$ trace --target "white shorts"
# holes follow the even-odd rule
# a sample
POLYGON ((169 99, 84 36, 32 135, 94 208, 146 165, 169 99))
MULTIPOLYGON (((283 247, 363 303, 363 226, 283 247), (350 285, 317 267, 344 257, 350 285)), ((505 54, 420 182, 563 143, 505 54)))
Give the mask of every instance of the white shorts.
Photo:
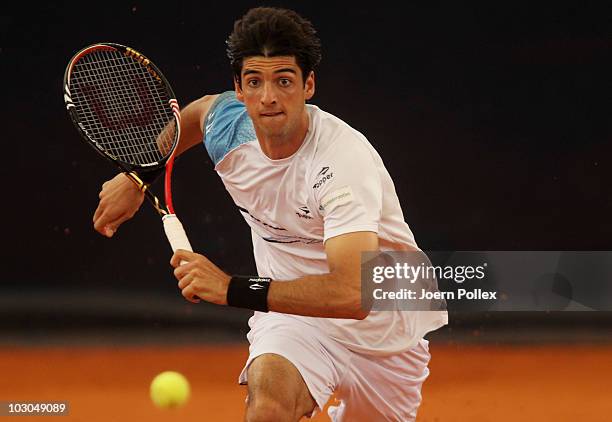
POLYGON ((338 401, 336 405, 330 406, 328 413, 332 421, 414 421, 421 401, 421 387, 429 373, 428 364, 430 357, 427 340, 423 339, 413 349, 390 356, 377 356, 355 353, 323 333, 319 328, 282 314, 271 313, 259 319, 251 329, 247 337, 250 343, 249 357, 239 377, 240 384, 247 384, 247 369, 255 358, 263 354, 270 353, 282 356, 288 360, 298 369, 318 407, 311 417, 323 408, 333 393, 338 401))

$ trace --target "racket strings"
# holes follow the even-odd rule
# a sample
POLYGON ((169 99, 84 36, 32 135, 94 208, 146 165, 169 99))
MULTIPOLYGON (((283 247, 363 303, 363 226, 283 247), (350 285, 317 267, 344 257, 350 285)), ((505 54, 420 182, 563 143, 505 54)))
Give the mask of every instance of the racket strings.
POLYGON ((83 128, 106 152, 127 163, 145 166, 160 161, 171 151, 175 141, 176 127, 166 88, 142 65, 132 58, 124 55, 118 51, 107 51, 94 51, 80 58, 74 66, 70 78, 71 95, 83 128))
MULTIPOLYGON (((152 102, 141 77, 133 79, 134 83, 125 85, 125 79, 120 79, 114 75, 110 80, 112 84, 118 84, 127 90, 109 90, 109 83, 103 80, 107 92, 115 94, 111 105, 111 109, 120 119, 112 121, 106 117, 106 113, 97 113, 103 117, 102 123, 104 127, 116 130, 124 130, 127 137, 131 142, 129 151, 134 157, 140 159, 134 160, 138 163, 156 161, 159 159, 157 145, 151 143, 152 136, 156 135, 159 131, 159 126, 152 134, 152 129, 148 124, 151 119, 152 113, 152 102), (138 133, 135 133, 134 128, 144 128, 149 142, 142 145, 140 149, 134 149, 134 144, 138 144, 138 133), (142 107, 130 110, 131 103, 130 98, 138 98, 142 107)), ((126 75, 130 73, 129 64, 125 62, 127 58, 122 57, 118 64, 121 72, 126 75)), ((145 78, 144 67, 137 68, 145 78)), ((95 63, 98 70, 101 63, 95 63)), ((96 104, 99 112, 100 108, 99 104, 96 104)), ((105 52, 108 57, 110 52, 105 52)), ((123 142, 119 147, 124 147, 123 142)), ((157 93, 154 89, 152 93, 157 93)))

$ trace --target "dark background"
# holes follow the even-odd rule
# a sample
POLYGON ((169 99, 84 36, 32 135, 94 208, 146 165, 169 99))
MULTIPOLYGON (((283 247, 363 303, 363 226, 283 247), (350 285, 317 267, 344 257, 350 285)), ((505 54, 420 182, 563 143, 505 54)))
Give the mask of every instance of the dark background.
MULTIPOLYGON (((422 249, 429 250, 612 250, 610 179, 612 87, 612 15, 607 8, 595 6, 531 6, 407 5, 376 2, 376 7, 332 2, 265 2, 295 9, 313 22, 323 42, 324 57, 317 74, 317 92, 312 102, 361 131, 378 150, 393 178, 406 217, 422 249)), ((3 83, 2 100, 4 207, 5 265, 0 284, 0 314, 3 326, 38 325, 41 320, 61 325, 93 320, 144 321, 158 326, 176 318, 197 322, 200 317, 243 325, 245 314, 207 305, 190 306, 178 295, 168 262, 171 254, 156 213, 147 205, 109 241, 94 232, 91 221, 100 185, 115 172, 81 140, 65 112, 61 87, 65 66, 74 53, 86 45, 106 40, 134 47, 153 60, 171 82, 181 104, 232 88, 229 64, 225 56, 225 41, 236 19, 257 2, 178 2, 53 3, 13 5, 0 12, 0 73, 3 83)), ((249 231, 215 173, 203 147, 194 149, 178 159, 174 179, 174 200, 195 249, 231 273, 254 273, 249 231)))

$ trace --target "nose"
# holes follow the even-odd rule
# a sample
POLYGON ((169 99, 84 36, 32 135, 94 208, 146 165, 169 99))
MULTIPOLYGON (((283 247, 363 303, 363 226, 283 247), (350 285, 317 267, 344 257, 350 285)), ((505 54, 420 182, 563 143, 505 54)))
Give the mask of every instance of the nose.
POLYGON ((262 88, 262 92, 261 101, 262 105, 267 106, 276 104, 277 100, 276 96, 276 92, 272 84, 266 83, 264 83, 262 88))

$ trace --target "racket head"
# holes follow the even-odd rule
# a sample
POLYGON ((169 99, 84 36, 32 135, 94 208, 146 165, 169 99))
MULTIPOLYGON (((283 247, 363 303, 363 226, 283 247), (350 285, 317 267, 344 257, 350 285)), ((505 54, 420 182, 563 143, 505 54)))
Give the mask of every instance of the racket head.
POLYGON ((97 43, 85 47, 75 54, 68 64, 64 76, 64 100, 69 116, 84 140, 103 156, 115 163, 126 172, 134 171, 141 175, 160 169, 172 158, 180 135, 180 116, 178 104, 170 84, 152 61, 132 48, 117 43, 97 43))

